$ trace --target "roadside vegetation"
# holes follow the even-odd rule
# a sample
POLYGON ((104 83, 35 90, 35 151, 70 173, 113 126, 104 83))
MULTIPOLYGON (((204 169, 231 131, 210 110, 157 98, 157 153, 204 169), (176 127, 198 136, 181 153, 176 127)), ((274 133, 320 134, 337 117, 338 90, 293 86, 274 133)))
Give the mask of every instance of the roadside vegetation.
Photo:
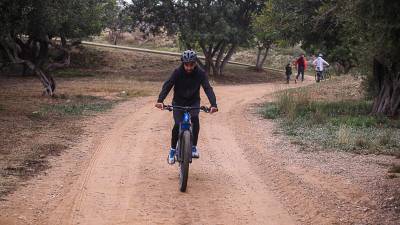
POLYGON ((17 72, 19 68, 15 68, 16 72, 4 72, 0 78, 0 132, 0 199, 6 194, 14 190, 18 184, 46 169, 49 168, 49 157, 59 155, 66 151, 78 141, 83 133, 85 121, 91 117, 107 111, 120 102, 136 97, 154 94, 155 86, 154 82, 138 81, 135 76, 139 72, 133 69, 123 72, 108 72, 114 69, 109 65, 122 66, 126 62, 119 60, 117 56, 123 58, 123 53, 114 53, 107 56, 107 52, 92 48, 83 48, 72 53, 74 57, 69 68, 57 71, 53 76, 57 78, 58 92, 51 98, 44 96, 39 92, 41 84, 37 82, 35 77, 29 74, 22 76, 17 72))
POLYGON ((365 98, 363 93, 360 92, 361 82, 359 79, 348 76, 344 77, 336 78, 322 83, 300 88, 288 90, 279 93, 275 96, 275 101, 266 103, 262 108, 261 112, 264 117, 268 119, 272 119, 278 122, 283 132, 290 137, 293 143, 300 145, 302 150, 307 151, 333 151, 337 150, 350 152, 358 154, 379 154, 392 155, 400 157, 400 120, 382 115, 371 115, 371 109, 373 102, 365 98))
POLYGON ((400 109, 400 65, 398 61, 400 55, 398 37, 400 17, 396 13, 399 9, 399 3, 367 0, 349 1, 338 0, 332 1, 300 1, 290 0, 284 1, 272 0, 267 2, 263 13, 257 16, 259 22, 269 21, 268 26, 264 31, 278 44, 287 44, 291 45, 301 43, 301 48, 309 55, 314 55, 322 53, 324 58, 333 66, 330 71, 343 73, 361 77, 364 84, 356 89, 348 85, 354 82, 339 84, 340 80, 335 79, 319 85, 284 92, 277 96, 275 102, 266 104, 263 110, 264 117, 277 119, 286 134, 292 137, 295 143, 301 144, 303 150, 338 150, 364 154, 372 154, 399 155, 400 147, 399 121, 400 109), (360 91, 360 95, 354 98, 347 93, 353 90, 360 91))
MULTIPOLYGON (((71 63, 69 67, 58 70, 53 73, 53 77, 57 80, 57 92, 51 98, 42 95, 40 91, 41 85, 32 74, 21 75, 20 71, 24 68, 16 67, 12 70, 2 71, 0 78, 0 138, 0 180, 0 197, 14 190, 19 183, 49 168, 49 157, 60 155, 64 151, 68 151, 81 137, 84 132, 84 122, 92 117, 108 111, 118 104, 133 98, 153 95, 157 94, 162 83, 179 63, 179 58, 167 56, 152 55, 127 51, 89 47, 80 47, 71 51, 71 63)), ((281 75, 274 73, 258 73, 247 68, 229 65, 228 64, 225 75, 211 80, 215 84, 232 84, 268 82, 281 79, 281 75), (244 77, 243 73, 249 75, 244 77)))

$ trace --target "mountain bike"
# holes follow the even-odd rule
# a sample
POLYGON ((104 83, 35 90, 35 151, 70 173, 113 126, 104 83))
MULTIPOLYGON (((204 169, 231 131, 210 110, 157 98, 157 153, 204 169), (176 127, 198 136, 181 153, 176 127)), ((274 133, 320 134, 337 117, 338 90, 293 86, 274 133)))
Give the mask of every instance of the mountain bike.
POLYGON ((192 110, 200 110, 207 113, 210 112, 210 108, 204 106, 198 107, 187 107, 179 106, 165 105, 163 109, 170 111, 179 110, 184 112, 182 121, 179 125, 179 136, 177 144, 175 158, 179 165, 179 189, 181 192, 185 192, 187 187, 187 183, 189 174, 189 165, 192 161, 192 142, 193 138, 191 125, 190 112, 192 110))
POLYGON ((323 79, 327 80, 331 79, 332 70, 330 66, 326 66, 326 70, 325 68, 323 75, 323 79))
POLYGON ((316 71, 315 74, 315 78, 316 82, 319 82, 323 80, 327 80, 331 78, 331 71, 329 66, 326 66, 326 69, 323 71, 316 71))

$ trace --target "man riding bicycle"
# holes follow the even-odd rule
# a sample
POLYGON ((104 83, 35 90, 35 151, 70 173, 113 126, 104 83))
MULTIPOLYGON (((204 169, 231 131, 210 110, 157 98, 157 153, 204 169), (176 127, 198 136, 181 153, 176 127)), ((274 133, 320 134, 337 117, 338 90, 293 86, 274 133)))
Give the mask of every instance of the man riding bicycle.
MULTIPOLYGON (((174 86, 174 92, 172 105, 195 107, 200 107, 200 86, 202 86, 206 94, 211 105, 210 114, 218 111, 215 94, 204 71, 197 65, 197 55, 195 51, 187 50, 182 53, 181 59, 182 63, 178 68, 176 68, 168 80, 164 83, 155 107, 162 109, 164 108, 163 102, 172 88, 174 86)), ((168 157, 168 164, 175 164, 175 159, 176 147, 179 136, 179 124, 182 122, 183 112, 178 110, 173 110, 173 116, 175 124, 172 130, 171 147, 168 157)), ((200 126, 199 121, 199 110, 191 110, 190 113, 193 131, 193 135, 192 158, 199 158, 199 151, 197 147, 197 144, 200 126)))

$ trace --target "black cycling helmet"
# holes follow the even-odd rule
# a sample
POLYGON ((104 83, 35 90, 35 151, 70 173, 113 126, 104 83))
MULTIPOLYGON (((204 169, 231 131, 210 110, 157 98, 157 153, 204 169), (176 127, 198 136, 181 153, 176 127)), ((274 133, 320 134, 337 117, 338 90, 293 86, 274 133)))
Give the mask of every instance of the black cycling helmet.
POLYGON ((181 61, 184 63, 192 62, 196 62, 197 58, 197 55, 195 51, 191 50, 187 50, 183 52, 181 57, 181 61))

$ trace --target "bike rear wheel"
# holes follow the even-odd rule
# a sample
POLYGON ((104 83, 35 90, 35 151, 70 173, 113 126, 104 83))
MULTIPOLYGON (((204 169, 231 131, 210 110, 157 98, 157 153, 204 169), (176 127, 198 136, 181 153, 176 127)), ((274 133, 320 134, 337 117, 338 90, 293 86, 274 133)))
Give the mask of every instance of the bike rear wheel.
POLYGON ((191 158, 191 147, 192 149, 191 142, 191 135, 189 131, 184 131, 181 138, 181 146, 180 144, 181 150, 181 160, 179 164, 179 188, 181 192, 185 192, 186 191, 188 178, 189 172, 189 166, 191 158))
POLYGON ((331 79, 331 72, 328 68, 325 72, 325 76, 324 74, 325 78, 326 79, 328 80, 331 79))

